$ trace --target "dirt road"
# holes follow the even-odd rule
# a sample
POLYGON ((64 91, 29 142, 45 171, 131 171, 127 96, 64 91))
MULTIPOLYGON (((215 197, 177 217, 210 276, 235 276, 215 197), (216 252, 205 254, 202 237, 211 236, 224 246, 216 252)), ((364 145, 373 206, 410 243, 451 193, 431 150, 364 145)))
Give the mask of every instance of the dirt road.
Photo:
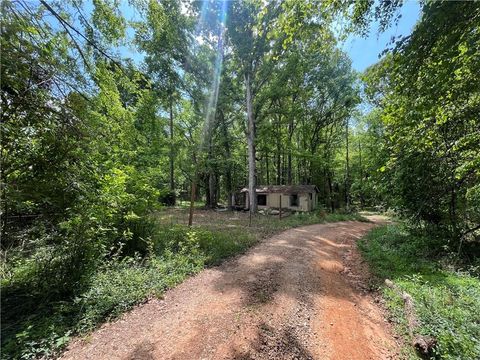
POLYGON ((355 360, 396 358, 396 345, 390 334, 382 313, 369 294, 361 288, 365 270, 354 247, 355 241, 373 227, 374 223, 342 222, 308 226, 289 230, 264 241, 241 256, 226 262, 222 266, 206 270, 165 294, 164 300, 153 300, 135 309, 116 322, 104 325, 85 340, 77 340, 64 355, 65 359, 272 359, 350 359, 355 360))

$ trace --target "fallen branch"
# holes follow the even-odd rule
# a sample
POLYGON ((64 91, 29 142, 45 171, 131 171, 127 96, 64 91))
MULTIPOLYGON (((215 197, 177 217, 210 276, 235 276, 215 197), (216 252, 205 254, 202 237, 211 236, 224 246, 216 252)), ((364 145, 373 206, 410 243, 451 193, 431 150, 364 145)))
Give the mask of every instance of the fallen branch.
POLYGON ((432 354, 437 342, 435 338, 418 334, 415 333, 417 326, 418 328, 419 322, 415 312, 413 299, 411 295, 404 291, 390 280, 386 278, 385 284, 402 298, 404 305, 405 317, 406 315, 409 336, 412 340, 412 346, 424 357, 428 357, 432 354))

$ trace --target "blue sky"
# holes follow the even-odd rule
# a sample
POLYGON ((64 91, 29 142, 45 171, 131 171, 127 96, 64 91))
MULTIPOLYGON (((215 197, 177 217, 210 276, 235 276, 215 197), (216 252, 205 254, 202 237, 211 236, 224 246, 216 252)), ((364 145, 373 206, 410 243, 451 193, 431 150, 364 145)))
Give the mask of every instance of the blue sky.
POLYGON ((358 36, 352 36, 347 39, 341 48, 348 53, 352 61, 353 68, 358 71, 363 71, 369 66, 379 61, 378 55, 386 48, 392 36, 398 36, 410 34, 420 15, 420 6, 417 1, 411 0, 405 3, 401 10, 401 17, 397 25, 393 25, 382 34, 378 34, 378 23, 371 23, 370 32, 366 38, 358 36))

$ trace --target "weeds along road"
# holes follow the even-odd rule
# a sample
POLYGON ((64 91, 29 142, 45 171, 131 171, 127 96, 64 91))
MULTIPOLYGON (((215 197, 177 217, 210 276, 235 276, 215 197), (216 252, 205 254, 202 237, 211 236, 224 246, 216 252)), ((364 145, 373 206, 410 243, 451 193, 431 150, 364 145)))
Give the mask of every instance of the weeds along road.
POLYGON ((394 359, 397 355, 397 346, 391 335, 382 311, 361 284, 367 275, 355 247, 355 242, 373 227, 375 223, 341 222, 306 226, 288 230, 263 241, 242 255, 213 268, 205 270, 164 295, 164 299, 153 299, 130 312, 115 322, 104 325, 87 338, 73 341, 63 359, 330 359, 394 359))

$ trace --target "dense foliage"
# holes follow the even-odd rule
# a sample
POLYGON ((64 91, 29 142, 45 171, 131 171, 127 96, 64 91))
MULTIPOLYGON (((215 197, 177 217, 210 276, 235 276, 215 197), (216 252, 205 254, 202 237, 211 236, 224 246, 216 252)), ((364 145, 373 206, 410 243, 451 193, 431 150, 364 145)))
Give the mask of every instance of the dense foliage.
POLYGON ((450 242, 445 244, 453 251, 461 252, 463 243, 478 243, 480 234, 480 54, 480 8, 476 2, 425 2, 422 17, 410 36, 399 41, 391 53, 365 73, 367 94, 377 110, 370 115, 369 123, 381 128, 380 138, 383 148, 377 157, 383 177, 386 202, 408 216, 413 222, 433 230, 450 242))

